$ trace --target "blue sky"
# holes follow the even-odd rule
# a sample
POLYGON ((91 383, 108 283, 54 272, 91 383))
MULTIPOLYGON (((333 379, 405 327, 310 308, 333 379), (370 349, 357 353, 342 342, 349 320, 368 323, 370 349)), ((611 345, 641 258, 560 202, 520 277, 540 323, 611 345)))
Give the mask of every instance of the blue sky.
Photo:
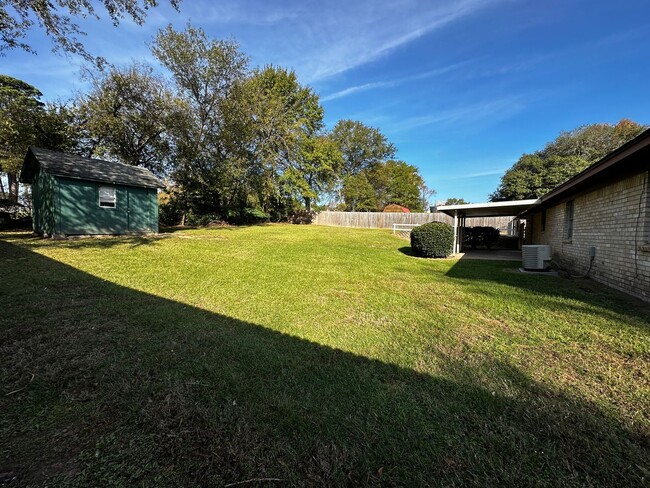
MULTIPOLYGON (((379 128, 398 147, 398 157, 419 167, 428 185, 437 191, 436 201, 457 196, 473 202, 485 201, 498 184, 501 174, 523 154, 540 148, 562 131, 593 122, 615 122, 624 117, 650 124, 650 99, 647 95, 650 76, 650 3, 646 0, 463 0, 453 1, 293 0, 281 2, 258 0, 184 0, 178 13, 165 4, 151 11, 142 28, 126 20, 117 29, 107 20, 86 19, 80 24, 89 35, 83 40, 89 50, 118 66, 134 60, 154 62, 147 46, 157 29, 171 23, 180 30, 189 20, 215 38, 235 38, 253 65, 277 64, 294 69, 302 82, 311 86, 321 96, 330 128, 340 119, 351 118, 379 128)), ((27 39, 38 52, 37 56, 13 50, 0 60, 0 72, 31 82, 44 93, 46 99, 66 99, 85 87, 79 76, 81 61, 51 53, 49 41, 37 30, 27 39)))

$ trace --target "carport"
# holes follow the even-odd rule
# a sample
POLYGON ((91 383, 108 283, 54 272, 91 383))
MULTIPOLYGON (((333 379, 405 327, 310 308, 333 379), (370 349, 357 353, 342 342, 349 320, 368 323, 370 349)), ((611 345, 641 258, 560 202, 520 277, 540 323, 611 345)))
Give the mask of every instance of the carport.
POLYGON ((454 241, 453 255, 460 252, 463 240, 463 230, 467 218, 480 217, 511 217, 516 221, 518 216, 527 210, 532 206, 539 203, 539 199, 530 199, 525 200, 494 202, 478 203, 474 204, 444 205, 435 207, 435 210, 447 214, 453 218, 454 241))

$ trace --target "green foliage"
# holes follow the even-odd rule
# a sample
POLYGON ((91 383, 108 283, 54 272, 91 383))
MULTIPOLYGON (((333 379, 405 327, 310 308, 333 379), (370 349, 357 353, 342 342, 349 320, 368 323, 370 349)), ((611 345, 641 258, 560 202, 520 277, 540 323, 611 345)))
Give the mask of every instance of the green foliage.
POLYGON ((570 131, 563 132, 553 141, 547 144, 542 153, 547 157, 557 156, 562 157, 570 157, 575 156, 592 164, 643 132, 647 127, 627 119, 622 119, 615 125, 602 123, 582 126, 570 131))
POLYGON ((0 170, 9 174, 16 174, 20 170, 24 156, 28 146, 36 143, 38 136, 37 123, 43 111, 44 104, 40 100, 42 93, 32 86, 20 80, 4 75, 0 75, 0 170))
POLYGON ((159 208, 158 206, 159 221, 162 225, 171 226, 177 225, 181 223, 183 216, 183 208, 174 201, 161 202, 159 198, 159 208))
POLYGON ((332 137, 339 147, 343 157, 342 177, 345 177, 358 174, 360 172, 395 156, 396 148, 378 129, 367 126, 359 121, 347 120, 339 120, 332 132, 332 137))
POLYGON ((377 211, 378 206, 377 195, 375 189, 370 181, 366 172, 363 172, 358 174, 347 177, 342 189, 342 196, 345 202, 345 210, 352 211, 377 211))
POLYGON ((247 207, 241 210, 229 210, 226 215, 226 217, 229 223, 240 225, 250 225, 261 224, 269 221, 271 216, 259 208, 253 208, 247 207))
POLYGON ((413 211, 422 211, 425 205, 422 193, 426 188, 417 168, 402 161, 391 160, 381 163, 377 163, 345 179, 341 193, 346 205, 346 210, 353 211, 382 211, 385 206, 392 203, 406 207, 413 211))
POLYGON ((493 227, 484 227, 479 226, 475 227, 466 227, 463 229, 464 233, 464 245, 469 245, 474 249, 480 246, 489 249, 499 240, 500 233, 499 230, 493 227))
POLYGON ((555 140, 547 144, 545 148, 532 154, 524 154, 504 175, 498 188, 491 196, 491 201, 529 199, 538 198, 564 182, 644 131, 646 127, 624 118, 615 125, 607 124, 595 124, 580 127, 571 131, 561 133, 555 140))
POLYGON ((17 175, 21 168, 27 148, 31 145, 37 145, 48 149, 63 150, 68 149, 73 145, 74 131, 71 124, 73 116, 69 109, 63 105, 51 104, 46 105, 40 101, 42 94, 34 87, 20 80, 0 74, 0 172, 7 174, 9 182, 9 197, 15 203, 18 198, 18 190, 17 175))
POLYGON ((444 258, 450 255, 453 251, 453 229, 451 225, 441 222, 431 222, 414 228, 410 233, 411 246, 414 252, 419 256, 429 258, 444 258))
POLYGON ((206 226, 213 222, 217 222, 221 220, 220 216, 216 214, 209 214, 197 215, 190 211, 186 216, 185 224, 189 226, 206 226))
POLYGON ((93 152, 97 157, 110 156, 128 164, 144 167, 158 174, 163 174, 169 166, 171 154, 171 145, 170 136, 178 121, 182 120, 182 102, 171 93, 163 79, 154 73, 152 68, 141 64, 134 64, 124 69, 113 68, 102 76, 93 80, 93 86, 90 92, 81 98, 78 109, 79 116, 84 120, 85 127, 97 141, 93 152))
MULTIPOLYGON (((53 2, 45 2, 38 0, 5 0, 0 3, 0 55, 7 50, 17 48, 22 49, 28 52, 35 53, 32 47, 23 40, 37 23, 51 39, 54 44, 53 51, 62 50, 67 53, 77 54, 101 67, 105 62, 103 58, 95 57, 88 52, 76 36, 85 34, 73 20, 73 16, 85 18, 89 16, 99 18, 96 9, 97 3, 102 3, 114 25, 118 25, 121 20, 127 16, 135 23, 139 25, 143 24, 146 16, 147 10, 158 5, 158 0, 102 0, 98 2, 91 2, 87 0, 69 0, 53 2)), ((171 5, 177 9, 181 0, 170 0, 171 5)))
POLYGON ((170 224, 211 215, 227 216, 231 222, 287 221, 304 208, 308 214, 328 196, 338 203, 344 198, 349 209, 380 210, 388 203, 396 203, 417 211, 423 208, 428 192, 416 167, 394 160, 395 148, 379 130, 351 120, 340 121, 331 132, 325 130, 323 106, 313 89, 300 83, 295 72, 275 65, 249 71, 247 58, 235 42, 213 39, 202 29, 189 25, 181 31, 170 25, 158 32, 151 47, 152 53, 169 74, 165 78, 149 65, 135 63, 95 75, 89 92, 79 97, 72 109, 62 106, 42 107, 39 90, 20 81, 4 77, 6 87, 0 83, 0 96, 8 90, 22 97, 13 109, 21 116, 7 116, 10 136, 24 139, 15 144, 11 162, 0 154, 0 165, 15 172, 20 166, 28 145, 40 140, 47 148, 112 159, 147 168, 168 181, 172 192, 169 200, 161 204, 161 223, 170 224))
POLYGON ((459 205, 468 204, 471 202, 468 202, 462 198, 448 198, 444 204, 445 205, 459 205))
POLYGON ((235 87, 226 114, 231 146, 240 161, 244 162, 254 176, 250 181, 249 192, 253 192, 262 206, 269 207, 280 194, 285 199, 303 201, 309 211, 312 204, 331 184, 339 173, 342 162, 338 147, 323 130, 323 111, 318 97, 311 88, 302 86, 298 81, 294 72, 278 67, 268 66, 256 72, 235 87))

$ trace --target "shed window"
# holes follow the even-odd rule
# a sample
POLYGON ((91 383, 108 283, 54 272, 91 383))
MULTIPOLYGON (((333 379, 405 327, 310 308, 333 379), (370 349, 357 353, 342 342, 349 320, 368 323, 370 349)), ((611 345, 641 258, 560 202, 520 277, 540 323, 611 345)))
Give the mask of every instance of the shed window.
POLYGON ((107 208, 116 208, 116 191, 115 187, 109 186, 99 186, 99 206, 107 208))
POLYGON ((569 240, 573 238, 574 218, 574 201, 573 200, 566 202, 565 211, 565 238, 569 240))

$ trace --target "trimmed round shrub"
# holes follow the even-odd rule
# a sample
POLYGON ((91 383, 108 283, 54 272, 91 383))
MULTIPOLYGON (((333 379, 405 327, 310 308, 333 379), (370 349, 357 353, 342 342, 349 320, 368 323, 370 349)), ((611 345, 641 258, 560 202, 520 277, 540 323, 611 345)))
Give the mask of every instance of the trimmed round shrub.
POLYGON ((453 226, 442 222, 431 222, 414 228, 411 232, 410 236, 412 249, 418 256, 430 258, 444 258, 450 255, 453 251, 453 226))

